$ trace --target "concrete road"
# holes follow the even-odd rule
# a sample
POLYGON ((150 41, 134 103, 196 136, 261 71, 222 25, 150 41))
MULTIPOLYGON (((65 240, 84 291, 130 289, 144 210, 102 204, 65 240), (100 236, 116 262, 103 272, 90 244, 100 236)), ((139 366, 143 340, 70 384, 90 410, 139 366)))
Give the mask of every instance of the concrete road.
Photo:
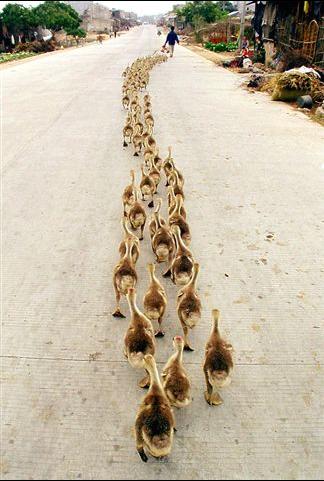
MULTIPOLYGON (((184 357, 193 383, 194 403, 177 414, 178 432, 170 459, 143 464, 136 453, 132 429, 142 393, 136 385, 142 374, 131 369, 123 358, 122 347, 127 321, 111 318, 114 302, 111 274, 118 257, 117 247, 121 237, 121 191, 128 182, 130 168, 140 164, 127 149, 123 149, 121 131, 125 116, 121 106, 121 72, 128 62, 161 46, 153 27, 146 26, 104 44, 63 52, 7 68, 3 73, 3 262, 2 397, 3 415, 1 472, 4 479, 316 479, 323 474, 323 241, 323 128, 284 104, 272 102, 266 94, 251 94, 239 88, 240 78, 183 48, 177 48, 175 58, 153 70, 150 86, 156 123, 156 136, 165 157, 168 144, 173 146, 174 157, 185 177, 186 205, 193 236, 192 249, 201 265, 199 291, 204 305, 203 319, 192 338, 197 351, 184 357), (232 386, 223 393, 224 405, 211 409, 203 399, 204 383, 201 367, 203 350, 210 328, 210 310, 216 306, 222 311, 221 329, 235 347, 236 368, 232 386)), ((165 338, 158 341, 158 361, 164 363, 171 351, 171 338, 180 331, 175 312, 176 289, 166 280, 169 301, 165 338)), ((138 267, 140 301, 148 281, 145 264, 152 259, 146 235, 138 267)))

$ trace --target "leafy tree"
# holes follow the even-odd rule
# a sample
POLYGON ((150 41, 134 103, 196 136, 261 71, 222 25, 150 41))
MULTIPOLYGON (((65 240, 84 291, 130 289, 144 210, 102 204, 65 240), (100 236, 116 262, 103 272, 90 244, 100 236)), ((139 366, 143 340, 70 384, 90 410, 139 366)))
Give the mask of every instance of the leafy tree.
POLYGON ((219 0, 218 3, 219 3, 222 10, 224 10, 229 13, 235 11, 236 9, 233 5, 231 1, 225 1, 219 0))
POLYGON ((192 2, 187 2, 184 6, 176 9, 177 15, 183 18, 188 23, 194 26, 197 21, 196 19, 200 19, 199 24, 202 20, 207 23, 212 23, 224 17, 227 13, 222 10, 219 5, 219 2, 205 1, 190 1, 192 2))
POLYGON ((78 29, 81 22, 82 21, 77 12, 69 5, 59 1, 46 1, 33 9, 35 15, 38 21, 38 24, 51 30, 56 31, 63 29, 68 30, 78 29))
POLYGON ((67 29, 66 32, 68 35, 72 35, 72 36, 81 38, 85 38, 87 34, 85 30, 81 28, 77 28, 75 29, 67 29))
POLYGON ((1 20, 3 24, 7 27, 9 32, 14 34, 22 32, 27 32, 32 24, 33 16, 31 10, 19 4, 7 4, 3 9, 1 13, 1 20))

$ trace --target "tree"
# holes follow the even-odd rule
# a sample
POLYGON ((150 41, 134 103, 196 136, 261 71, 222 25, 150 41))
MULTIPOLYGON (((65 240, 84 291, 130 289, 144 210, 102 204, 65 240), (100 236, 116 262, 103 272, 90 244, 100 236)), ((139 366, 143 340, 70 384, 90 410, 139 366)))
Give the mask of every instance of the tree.
POLYGON ((72 36, 74 37, 85 38, 87 35, 86 31, 84 29, 80 28, 75 28, 77 29, 67 29, 66 32, 67 34, 72 36))
POLYGON ((7 4, 3 9, 1 13, 1 19, 3 24, 7 27, 8 31, 12 34, 17 34, 22 32, 27 33, 33 22, 32 10, 23 6, 19 4, 7 4))
POLYGON ((81 19, 76 11, 69 5, 59 1, 46 1, 33 9, 35 15, 38 21, 38 24, 49 29, 54 31, 58 31, 62 29, 69 30, 78 29, 82 20, 81 19))
POLYGON ((228 14, 219 7, 219 2, 205 1, 191 1, 193 2, 188 2, 182 7, 176 9, 176 12, 179 17, 183 17, 186 22, 194 26, 199 17, 199 24, 203 21, 207 23, 212 23, 222 18, 228 14))
POLYGON ((229 13, 235 11, 236 11, 236 9, 233 5, 231 1, 225 1, 219 0, 218 2, 222 10, 227 12, 229 13))

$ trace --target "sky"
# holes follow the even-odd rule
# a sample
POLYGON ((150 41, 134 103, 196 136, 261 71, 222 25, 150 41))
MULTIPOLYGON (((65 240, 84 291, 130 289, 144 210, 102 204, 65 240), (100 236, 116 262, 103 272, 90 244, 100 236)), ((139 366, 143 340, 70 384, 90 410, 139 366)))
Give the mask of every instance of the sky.
MULTIPOLYGON (((161 1, 157 0, 151 1, 108 1, 110 0, 104 1, 96 0, 98 3, 106 5, 110 8, 114 8, 121 9, 128 11, 132 11, 140 15, 152 15, 161 13, 165 13, 171 10, 174 4, 186 3, 184 1, 180 1, 176 0, 172 1, 161 1)), ((5 5, 9 3, 18 3, 27 6, 36 5, 43 2, 37 1, 0 1, 0 10, 2 10, 5 5)))

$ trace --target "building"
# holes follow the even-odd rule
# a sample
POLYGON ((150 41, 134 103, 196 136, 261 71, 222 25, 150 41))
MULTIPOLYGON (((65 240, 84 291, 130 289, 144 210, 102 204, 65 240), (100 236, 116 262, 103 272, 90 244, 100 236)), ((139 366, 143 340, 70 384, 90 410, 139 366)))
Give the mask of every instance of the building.
POLYGON ((123 10, 113 8, 112 11, 112 16, 114 24, 114 30, 120 30, 127 29, 134 26, 139 24, 138 17, 136 13, 132 12, 127 12, 123 10))
POLYGON ((297 52, 314 65, 324 70, 324 2, 320 1, 288 0, 284 2, 277 0, 268 0, 265 2, 255 0, 256 7, 253 22, 253 27, 256 33, 263 43, 266 53, 266 63, 270 62, 275 53, 283 54, 289 52, 297 52))
POLYGON ((74 8, 78 13, 82 19, 81 27, 87 32, 110 32, 113 27, 113 22, 112 13, 110 9, 102 4, 96 3, 93 1, 64 1, 68 4, 74 8))

